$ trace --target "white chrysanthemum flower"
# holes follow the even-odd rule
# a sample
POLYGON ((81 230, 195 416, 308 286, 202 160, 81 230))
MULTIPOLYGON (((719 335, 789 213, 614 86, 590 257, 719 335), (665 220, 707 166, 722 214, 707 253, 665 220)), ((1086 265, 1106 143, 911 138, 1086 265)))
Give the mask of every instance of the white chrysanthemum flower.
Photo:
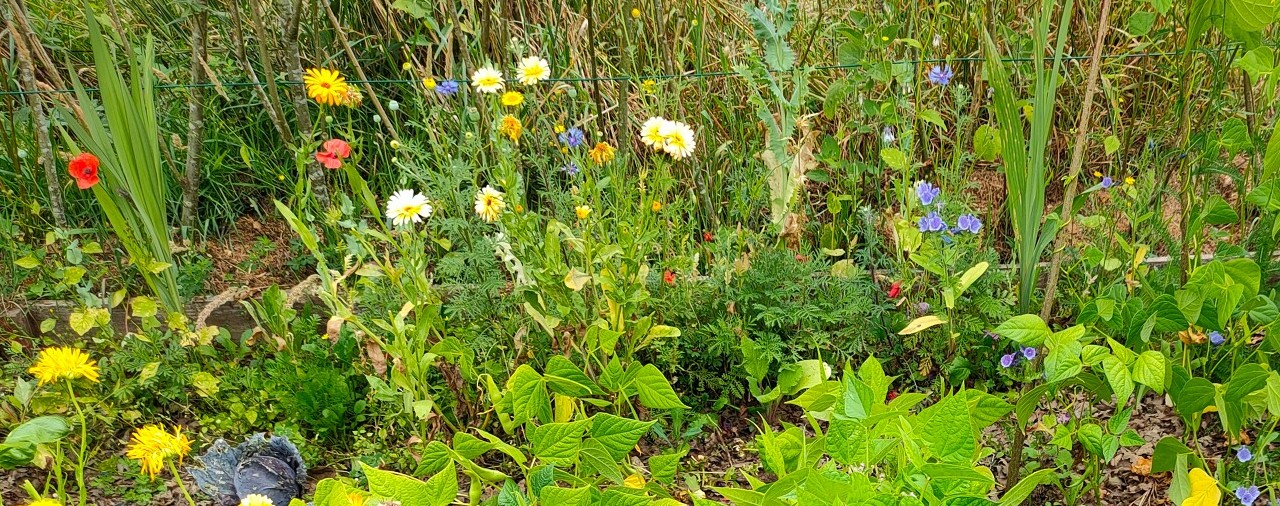
POLYGON ((239 504, 242 506, 273 506, 273 503, 270 498, 264 495, 256 494, 249 494, 243 498, 239 504))
POLYGON ((640 129, 640 139, 646 145, 656 150, 663 148, 664 139, 661 133, 662 129, 669 121, 661 117, 651 117, 643 123, 640 129))
POLYGON ((542 80, 549 79, 551 74, 549 64, 545 59, 535 56, 531 56, 522 59, 517 70, 517 78, 520 83, 524 85, 533 85, 542 80))
POLYGON ((477 70, 472 74, 471 81, 472 86, 478 91, 484 93, 495 93, 503 89, 503 76, 501 72, 490 67, 484 67, 477 70))
POLYGON ((505 207, 504 194, 490 186, 487 186, 477 193, 475 203, 475 210, 478 215, 487 222, 491 223, 497 221, 505 207))
POLYGON ((389 199, 386 208, 386 216, 395 226, 399 226, 411 223, 419 223, 430 216, 433 210, 425 196, 410 189, 396 191, 389 199))
POLYGON ((696 146, 696 141, 693 129, 687 124, 680 122, 670 121, 663 125, 659 132, 663 140, 662 149, 673 158, 678 160, 683 159, 691 155, 696 146))

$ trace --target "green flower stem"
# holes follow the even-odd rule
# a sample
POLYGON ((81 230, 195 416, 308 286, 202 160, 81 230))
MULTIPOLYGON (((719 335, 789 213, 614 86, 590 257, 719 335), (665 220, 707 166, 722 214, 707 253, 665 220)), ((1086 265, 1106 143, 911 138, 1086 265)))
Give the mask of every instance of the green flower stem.
POLYGON ((73 405, 76 410, 80 424, 80 443, 75 470, 75 474, 78 490, 80 506, 85 506, 87 503, 87 489, 85 483, 84 477, 85 455, 87 451, 87 432, 86 419, 74 393, 74 390, 70 381, 66 382, 68 392, 73 405))
POLYGON ((168 463, 169 468, 178 486, 184 497, 190 506, 196 506, 196 503, 185 486, 185 484, 176 466, 171 459, 168 463))

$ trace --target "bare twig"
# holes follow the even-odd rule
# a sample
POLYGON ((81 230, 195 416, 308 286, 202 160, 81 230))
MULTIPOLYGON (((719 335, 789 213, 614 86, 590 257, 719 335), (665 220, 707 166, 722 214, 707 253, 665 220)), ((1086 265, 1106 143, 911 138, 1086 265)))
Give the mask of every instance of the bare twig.
POLYGON ((1108 19, 1111 0, 1102 0, 1101 12, 1090 59, 1085 92, 1077 124, 1075 140, 1067 178, 1067 184, 1063 202, 1062 221, 1049 267, 1044 301, 1042 306, 1041 317, 1046 320, 1051 316, 1060 268, 1067 237, 1064 233, 1067 225, 1071 223, 1074 212, 1072 208, 1078 187, 1078 178, 1081 171, 1090 123, 1090 118, 1094 95, 1096 94, 1102 48, 1108 27, 1108 19))
MULTIPOLYGON (((58 228, 65 228, 67 224, 61 190, 60 178, 54 164, 55 156, 48 132, 50 124, 39 94, 29 94, 27 99, 32 112, 36 140, 39 151, 38 161, 44 170, 51 214, 58 228)), ((16 29, 15 18, 23 17, 23 12, 17 8, 14 13, 6 17, 16 49, 20 78, 23 86, 28 89, 37 89, 32 58, 31 46, 39 43, 34 40, 28 40, 24 33, 16 29)))
POLYGON ((363 86, 369 98, 377 110, 384 126, 394 140, 399 141, 399 137, 390 118, 384 110, 380 101, 364 72, 362 67, 350 44, 336 15, 332 9, 328 0, 320 0, 334 30, 336 36, 343 47, 359 79, 364 82, 363 86))
POLYGON ((278 134, 289 143, 292 139, 291 132, 284 120, 278 113, 277 109, 270 106, 271 102, 246 54, 239 9, 239 3, 231 0, 226 6, 231 15, 232 25, 231 33, 232 39, 232 45, 236 47, 236 58, 246 75, 249 82, 255 84, 251 88, 265 108, 278 134))
MULTIPOLYGON (((302 0, 292 0, 292 11, 286 14, 289 20, 286 28, 285 41, 286 56, 288 60, 290 79, 297 83, 301 83, 303 79, 303 69, 298 39, 301 22, 306 6, 302 0)), ((298 84, 291 87, 291 94, 299 135, 303 137, 304 143, 310 141, 314 134, 309 113, 309 103, 304 84, 298 84)), ((323 208, 329 208, 330 198, 325 173, 319 163, 310 158, 307 163, 307 174, 311 187, 311 191, 317 202, 323 208)))
POLYGON ((206 56, 207 25, 208 9, 206 0, 195 0, 190 38, 191 48, 191 58, 190 81, 193 86, 189 89, 188 106, 188 117, 187 154, 185 164, 185 172, 182 182, 183 193, 180 223, 184 230, 192 227, 195 221, 200 180, 200 160, 203 142, 204 110, 201 85, 205 80, 205 67, 202 63, 206 56))

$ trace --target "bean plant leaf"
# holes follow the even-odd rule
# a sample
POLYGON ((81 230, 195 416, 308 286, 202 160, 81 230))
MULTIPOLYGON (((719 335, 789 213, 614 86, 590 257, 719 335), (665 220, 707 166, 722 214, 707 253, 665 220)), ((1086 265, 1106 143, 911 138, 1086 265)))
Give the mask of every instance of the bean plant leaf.
POLYGON ((561 355, 554 355, 549 359, 543 375, 548 385, 553 392, 571 397, 584 397, 594 395, 599 395, 603 393, 597 385, 576 365, 561 355))
POLYGON ((937 404, 927 409, 920 415, 922 419, 926 417, 925 413, 930 413, 921 430, 921 437, 939 459, 945 462, 965 462, 971 460, 978 445, 971 425, 966 396, 957 394, 946 397, 937 404))
POLYGON ((458 492, 457 472, 451 464, 424 482, 403 474, 377 469, 364 464, 364 472, 369 484, 370 492, 395 500, 404 506, 446 506, 452 502, 458 492))
POLYGON ((688 407, 681 401, 669 382, 659 369, 651 364, 645 364, 637 373, 633 381, 641 404, 651 409, 680 409, 688 407))
POLYGON ((592 417, 592 423, 590 429, 591 438, 607 450, 610 456, 616 461, 622 460, 636 445, 640 438, 644 436, 650 429, 653 422, 643 422, 606 413, 598 413, 592 417))
POLYGON ((1038 315, 1030 314, 1023 314, 1011 318, 1003 323, 993 331, 1003 337, 1008 338, 1023 346, 1032 347, 1039 347, 1047 338, 1053 334, 1046 323, 1038 315))
POLYGON ((1149 387, 1158 394, 1164 393, 1167 363, 1165 357, 1160 351, 1148 350, 1139 355, 1133 364, 1132 375, 1135 382, 1140 383, 1149 387))

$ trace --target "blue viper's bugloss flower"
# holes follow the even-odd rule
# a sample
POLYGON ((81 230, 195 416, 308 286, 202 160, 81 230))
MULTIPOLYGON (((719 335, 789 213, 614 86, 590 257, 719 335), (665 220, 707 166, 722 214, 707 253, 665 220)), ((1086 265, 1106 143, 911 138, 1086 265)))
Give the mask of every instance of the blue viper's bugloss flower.
POLYGON ((576 176, 579 172, 579 168, 574 162, 570 162, 560 169, 560 170, 570 176, 576 176))
POLYGON ((929 214, 919 219, 918 227, 921 232, 939 232, 947 229, 947 225, 936 212, 930 212, 929 214))
POLYGON ((936 65, 931 68, 927 74, 927 78, 932 84, 940 86, 946 86, 954 76, 954 72, 948 63, 947 65, 939 66, 936 65))
POLYGON ((585 144, 586 141, 585 134, 582 129, 576 127, 572 127, 561 133, 557 136, 560 142, 570 148, 575 148, 585 144))
POLYGON ((931 205, 940 195, 940 188, 927 181, 917 181, 914 186, 915 191, 918 198, 923 205, 931 205))
POLYGON ((1217 331, 1211 331, 1208 335, 1209 340, 1211 344, 1215 346, 1223 344, 1225 341, 1225 339, 1221 333, 1217 331))
POLYGON ((439 94, 446 97, 451 96, 458 92, 460 89, 459 82, 452 80, 445 80, 437 84, 435 91, 439 94))
POLYGON ((1015 354, 1011 353, 1005 355, 1001 357, 1000 361, 1000 365, 1004 368, 1008 368, 1012 367, 1016 359, 1015 354))
POLYGON ((980 231, 982 224, 979 218, 971 214, 965 214, 958 217, 957 226, 957 231, 966 231, 976 235, 980 231))
POLYGON ((1033 360, 1037 355, 1037 349, 1033 347, 1026 347, 1021 350, 1022 355, 1028 360, 1033 360))
POLYGON ((882 141, 886 144, 890 144, 896 141, 896 136, 892 127, 888 126, 885 126, 882 131, 882 141))
POLYGON ((1252 453, 1248 447, 1244 445, 1238 447, 1236 455, 1237 460, 1242 463, 1250 461, 1253 457, 1252 453))
POLYGON ((1255 485, 1246 487, 1242 486, 1238 487, 1235 491, 1236 496, 1245 506, 1252 505, 1260 495, 1259 487, 1255 485))

